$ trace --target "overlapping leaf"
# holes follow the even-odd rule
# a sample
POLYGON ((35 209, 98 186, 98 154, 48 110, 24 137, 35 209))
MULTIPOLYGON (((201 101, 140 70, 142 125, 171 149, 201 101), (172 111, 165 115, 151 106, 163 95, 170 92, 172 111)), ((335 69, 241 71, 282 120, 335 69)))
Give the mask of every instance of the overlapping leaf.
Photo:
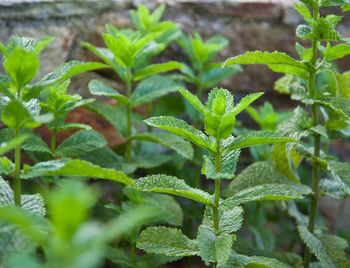
POLYGON ((199 189, 192 188, 185 183, 185 181, 172 176, 162 175, 152 175, 135 180, 135 184, 138 189, 142 191, 148 192, 152 192, 165 193, 179 196, 191 199, 206 205, 213 205, 213 201, 211 195, 199 189))
POLYGON ((196 240, 191 240, 186 236, 179 230, 174 228, 158 227, 149 227, 142 231, 138 238, 136 246, 140 249, 144 250, 148 253, 159 254, 163 254, 169 256, 190 256, 199 255, 199 246, 196 240))
POLYGON ((175 151, 183 156, 188 159, 192 159, 193 157, 193 152, 194 152, 191 144, 190 143, 175 135, 170 133, 139 133, 141 134, 136 134, 130 137, 130 139, 132 139, 148 141, 159 143, 166 147, 167 147, 175 151))
POLYGON ((68 159, 62 159, 58 160, 53 160, 39 163, 33 166, 26 170, 21 174, 21 178, 26 179, 43 176, 82 176, 100 178, 106 179, 123 183, 127 185, 133 186, 134 184, 133 180, 124 173, 113 169, 102 168, 96 165, 94 165, 86 161, 75 159, 76 160, 68 159))

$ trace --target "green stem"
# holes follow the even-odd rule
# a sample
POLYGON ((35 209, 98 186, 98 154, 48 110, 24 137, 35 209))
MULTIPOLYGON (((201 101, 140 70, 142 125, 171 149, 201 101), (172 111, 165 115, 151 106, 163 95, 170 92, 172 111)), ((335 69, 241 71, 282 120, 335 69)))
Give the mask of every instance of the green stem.
MULTIPOLYGON (((309 219, 308 230, 312 233, 314 232, 319 195, 319 183, 320 177, 318 164, 315 160, 312 164, 312 189, 314 194, 311 197, 311 203, 309 219)), ((313 99, 315 98, 315 88, 316 66, 315 68, 317 57, 317 40, 312 40, 312 55, 311 62, 312 66, 309 72, 309 80, 308 89, 310 94, 313 99)), ((321 144, 321 140, 320 135, 314 133, 314 157, 318 158, 320 154, 321 144)), ((318 115, 318 108, 316 104, 313 104, 311 108, 312 110, 312 120, 313 126, 317 126, 319 122, 318 115)), ((304 257, 304 268, 309 268, 310 264, 311 254, 306 246, 305 248, 304 257)), ((314 20, 317 21, 319 17, 319 13, 318 8, 313 8, 313 14, 314 20)))
MULTIPOLYGON (((127 123, 126 140, 127 138, 126 147, 126 155, 125 155, 127 163, 128 162, 130 162, 131 158, 131 140, 129 139, 131 135, 131 109, 132 109, 131 105, 127 105, 127 123)), ((126 86, 126 95, 129 99, 131 95, 131 71, 129 67, 127 71, 126 86)))
MULTIPOLYGON (((20 164, 21 166, 20 159, 20 145, 17 145, 15 148, 15 169, 13 177, 14 179, 14 202, 16 206, 21 206, 21 189, 20 170, 20 164)), ((19 133, 19 130, 15 130, 15 138, 18 137, 19 133)))
POLYGON ((57 120, 55 116, 54 121, 54 127, 51 134, 51 151, 54 155, 55 152, 56 144, 56 135, 57 131, 56 128, 57 124, 57 120))
MULTIPOLYGON (((214 229, 217 230, 219 229, 219 208, 220 188, 220 179, 215 179, 215 186, 214 205, 213 212, 214 220, 213 218, 214 225, 214 229)), ((221 163, 220 144, 220 139, 217 139, 216 142, 217 143, 216 150, 215 161, 216 159, 216 173, 219 173, 220 171, 221 163)))
MULTIPOLYGON (((147 105, 147 116, 150 117, 152 116, 153 111, 153 107, 152 102, 148 102, 147 105)), ((149 124, 147 127, 148 132, 152 132, 152 128, 149 124)))

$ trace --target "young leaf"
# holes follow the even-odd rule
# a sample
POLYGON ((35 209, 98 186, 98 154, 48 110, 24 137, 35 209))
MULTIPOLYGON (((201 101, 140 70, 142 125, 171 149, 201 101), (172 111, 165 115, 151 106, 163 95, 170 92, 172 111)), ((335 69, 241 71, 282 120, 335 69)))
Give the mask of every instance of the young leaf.
POLYGON ((11 206, 14 204, 14 197, 13 192, 8 182, 6 182, 0 175, 0 208, 4 207, 11 206))
POLYGON ((328 168, 332 175, 335 180, 342 186, 344 191, 349 195, 350 195, 350 164, 348 163, 335 162, 331 162, 328 164, 328 168))
POLYGON ((92 177, 106 179, 123 183, 127 185, 133 186, 134 184, 133 180, 126 175, 125 173, 111 169, 102 168, 98 166, 82 160, 76 159, 75 160, 69 159, 62 159, 58 160, 54 160, 43 162, 38 163, 26 170, 21 174, 21 178, 26 179, 43 176, 79 176, 92 177))
POLYGON ((40 64, 37 53, 34 51, 29 51, 21 47, 16 47, 10 54, 6 56, 3 64, 5 70, 11 79, 14 83, 17 91, 19 91, 34 78, 36 74, 40 64))
POLYGON ((206 225, 202 224, 198 230, 198 234, 197 238, 199 245, 200 251, 200 255, 203 260, 208 266, 210 262, 215 262, 216 260, 218 267, 224 265, 228 260, 232 251, 233 235, 223 234, 216 235, 214 229, 206 225))
POLYGON ((150 102, 158 98, 160 98, 172 92, 176 92, 176 89, 174 81, 166 77, 158 75, 153 75, 141 81, 134 90, 131 96, 131 100, 133 105, 137 106, 146 103, 150 102))
POLYGON ((203 87, 210 88, 218 84, 224 80, 235 74, 239 72, 242 72, 242 69, 240 65, 234 65, 226 66, 225 68, 221 68, 220 66, 216 67, 212 67, 216 65, 214 64, 209 64, 205 66, 201 76, 201 80, 200 82, 203 87))
POLYGON ((231 197, 227 199, 222 202, 221 207, 226 209, 230 209, 243 203, 252 201, 271 200, 284 200, 299 199, 303 198, 302 193, 298 192, 292 187, 290 185, 276 184, 264 184, 245 189, 235 194, 231 197))
POLYGON ((173 134, 169 133, 141 133, 131 136, 130 139, 132 139, 141 140, 154 142, 162 144, 164 146, 174 150, 175 151, 180 154, 184 157, 191 160, 193 157, 193 151, 194 153, 192 146, 189 142, 185 141, 181 138, 173 134))
POLYGON ((82 130, 77 132, 73 135, 68 138, 62 143, 58 146, 55 152, 57 156, 65 157, 78 156, 88 152, 90 152, 102 147, 104 147, 107 143, 103 136, 99 133, 93 130, 89 131, 82 130))
POLYGON ((243 223, 243 211, 242 207, 238 206, 235 206, 235 207, 229 210, 225 210, 222 214, 219 221, 219 229, 222 233, 227 234, 231 234, 239 230, 241 227, 243 223))
POLYGON ((203 115, 205 114, 206 110, 206 109, 199 99, 198 98, 198 97, 194 95, 189 91, 188 90, 183 88, 177 87, 177 89, 185 99, 187 99, 188 102, 191 103, 194 108, 203 115))
POLYGON ((42 78, 38 83, 34 84, 30 90, 30 91, 26 96, 26 98, 31 98, 37 96, 38 93, 46 87, 63 81, 69 78, 84 72, 108 67, 102 63, 94 62, 89 62, 87 63, 79 61, 70 61, 63 64, 42 78))
POLYGON ((171 61, 171 62, 155 64, 149 65, 143 69, 140 70, 135 72, 132 77, 133 81, 137 81, 149 76, 152 75, 159 73, 170 71, 175 69, 179 69, 183 68, 182 64, 178 62, 174 61, 171 61))
POLYGON ((319 185, 321 194, 335 199, 344 199, 348 197, 348 194, 343 190, 343 186, 337 181, 329 179, 321 179, 319 185))
POLYGON ((347 0, 321 0, 320 7, 325 7, 336 6, 348 4, 350 2, 347 0))
POLYGON ((0 174, 11 175, 12 175, 15 169, 14 168, 14 164, 6 157, 0 157, 0 174))
POLYGON ((21 144, 26 141, 29 137, 29 135, 21 135, 15 138, 10 140, 2 141, 0 145, 0 155, 2 155, 13 149, 17 146, 21 144))
POLYGON ((348 242, 344 239, 336 236, 330 235, 315 235, 308 231, 307 227, 303 225, 298 225, 298 229, 300 236, 310 250, 321 262, 325 267, 346 267, 349 265, 349 261, 347 261, 345 255, 344 248, 348 247, 348 242))
POLYGON ((240 154, 240 150, 233 150, 227 153, 226 153, 221 156, 221 165, 220 172, 218 173, 216 172, 216 168, 215 159, 212 154, 205 156, 204 157, 204 161, 202 169, 202 173, 208 178, 213 179, 230 179, 234 178, 236 169, 237 162, 240 154))
POLYGON ((182 137, 209 151, 212 151, 211 146, 212 148, 209 138, 205 134, 189 125, 185 121, 169 116, 160 116, 158 117, 152 117, 148 119, 144 120, 145 123, 151 126, 166 130, 182 137))
POLYGON ((136 246, 140 249, 145 251, 148 253, 159 254, 163 254, 169 256, 190 256, 199 255, 199 246, 196 240, 191 240, 186 236, 179 230, 174 228, 160 227, 149 227, 142 231, 138 238, 136 246))
POLYGON ((132 103, 130 99, 125 96, 121 94, 117 91, 107 85, 101 81, 95 79, 90 81, 88 86, 91 94, 101 96, 107 96, 111 98, 115 99, 119 102, 124 105, 131 105, 132 103))
POLYGON ((234 150, 240 149, 241 148, 250 147, 262 144, 278 143, 283 142, 300 142, 298 141, 270 131, 250 131, 249 133, 241 135, 228 141, 226 146, 225 147, 225 151, 228 152, 234 150))
POLYGON ((5 124, 9 127, 16 129, 27 127, 34 128, 39 126, 41 124, 38 122, 36 122, 28 108, 21 102, 16 99, 14 99, 9 101, 1 114, 1 118, 4 124, 5 124))
POLYGON ((167 193, 191 199, 209 206, 213 204, 212 197, 208 193, 201 190, 193 188, 189 186, 182 180, 172 176, 162 175, 152 175, 145 177, 141 178, 135 181, 136 188, 142 191, 149 192, 167 193))
POLYGON ((233 109, 234 113, 232 114, 236 115, 245 109, 253 102, 265 93, 261 92, 260 92, 258 93, 250 94, 241 99, 239 103, 235 105, 233 109))

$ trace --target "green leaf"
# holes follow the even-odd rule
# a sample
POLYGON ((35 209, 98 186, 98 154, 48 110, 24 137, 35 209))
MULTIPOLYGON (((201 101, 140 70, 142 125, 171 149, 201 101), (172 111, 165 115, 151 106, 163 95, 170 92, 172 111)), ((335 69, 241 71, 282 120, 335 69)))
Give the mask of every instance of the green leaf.
POLYGON ((28 135, 21 135, 8 141, 2 141, 0 145, 0 155, 2 155, 13 149, 17 146, 21 144, 26 141, 29 137, 28 135))
POLYGON ((211 151, 211 144, 209 138, 202 132, 196 129, 189 125, 185 121, 169 116, 159 116, 157 117, 152 117, 148 119, 144 120, 145 123, 151 126, 166 130, 184 138, 209 151, 211 151))
POLYGON ((341 74, 341 75, 335 72, 337 83, 338 83, 337 94, 340 97, 342 97, 347 99, 350 100, 350 91, 348 90, 350 87, 350 71, 348 71, 341 74))
POLYGON ((113 106, 103 102, 94 102, 84 107, 91 111, 97 114, 105 119, 114 126, 114 127, 121 135, 125 137, 126 135, 126 122, 125 118, 126 116, 125 111, 120 108, 122 107, 117 106, 113 106))
POLYGON ((320 1, 316 0, 299 0, 309 6, 314 8, 319 7, 318 2, 320 1))
POLYGON ((11 79, 14 83, 17 91, 19 91, 34 78, 38 70, 40 64, 37 53, 34 51, 29 51, 21 47, 16 47, 10 54, 6 56, 3 64, 5 70, 11 79))
POLYGON ((172 92, 176 92, 175 82, 172 80, 166 77, 158 75, 154 75, 142 80, 137 86, 133 92, 131 96, 131 100, 133 105, 137 106, 146 103, 148 103, 158 98, 160 98, 172 92))
POLYGON ((291 187, 297 191, 302 193, 306 195, 312 192, 310 188, 300 183, 294 183, 279 172, 275 163, 266 161, 267 162, 256 162, 250 165, 241 172, 230 184, 227 190, 226 195, 231 196, 238 192, 247 188, 252 187, 263 184, 287 184, 291 187))
POLYGON ((206 175, 207 178, 214 179, 231 179, 235 177, 235 174, 237 162, 240 154, 240 150, 233 150, 229 152, 221 155, 221 162, 220 171, 218 174, 216 171, 216 165, 215 158, 212 154, 204 156, 204 161, 202 169, 202 174, 206 175))
POLYGON ((327 196, 328 196, 335 199, 344 199, 348 197, 348 195, 344 190, 342 184, 335 180, 327 179, 322 179, 321 178, 319 186, 321 194, 327 196))
POLYGON ((243 211, 242 207, 238 206, 237 206, 233 208, 232 209, 223 211, 223 212, 219 220, 219 231, 225 234, 231 234, 239 230, 241 227, 243 223, 243 211))
POLYGON ((28 127, 33 128, 37 127, 41 124, 38 122, 36 122, 28 108, 21 102, 16 99, 14 99, 9 101, 1 114, 1 118, 4 124, 5 124, 10 127, 15 129, 19 129, 24 127, 28 127))
POLYGON ((6 182, 0 175, 0 208, 4 207, 11 206, 14 204, 14 195, 12 190, 8 182, 6 182))
POLYGON ((179 69, 183 68, 182 64, 178 62, 174 61, 169 61, 171 62, 155 64, 149 65, 146 67, 134 73, 132 79, 133 81, 137 81, 149 76, 152 75, 159 73, 170 71, 175 69, 179 69))
POLYGON ((198 97, 192 94, 191 92, 184 88, 177 87, 177 89, 184 98, 199 112, 203 115, 205 114, 206 110, 205 106, 204 106, 198 98, 198 97))
POLYGON ((198 232, 197 239, 199 246, 200 251, 200 255, 202 259, 205 263, 208 266, 210 262, 215 262, 216 258, 215 257, 215 246, 216 238, 217 238, 214 230, 210 227, 203 224, 199 226, 198 232))
POLYGON ((33 133, 29 133, 28 131, 29 137, 22 145, 21 148, 26 151, 41 152, 52 154, 50 149, 44 141, 37 135, 33 133))
POLYGON ((300 236, 305 243, 309 249, 321 262, 325 267, 346 267, 350 263, 346 259, 345 255, 344 248, 348 247, 348 242, 344 239, 336 236, 330 235, 315 235, 308 231, 307 227, 303 225, 298 225, 298 229, 300 236))
POLYGON ((202 191, 203 190, 193 188, 187 185, 184 180, 172 176, 162 175, 151 175, 146 177, 141 178, 135 181, 136 188, 142 191, 148 192, 152 192, 165 193, 179 196, 191 199, 206 205, 213 205, 212 196, 206 192, 202 191))
POLYGON ((224 68, 219 67, 221 66, 216 67, 212 67, 213 65, 214 64, 210 64, 206 65, 202 73, 200 82, 203 87, 210 88, 218 84, 224 80, 235 74, 239 72, 243 72, 241 66, 237 65, 231 65, 224 68))
POLYGON ((350 195, 350 165, 349 163, 335 162, 332 162, 328 163, 328 169, 331 173, 334 179, 342 186, 344 191, 349 195, 350 195))
POLYGON ((215 255, 218 267, 221 267, 227 263, 231 254, 232 250, 232 246, 234 238, 234 236, 225 234, 220 234, 217 238, 215 242, 215 255))
POLYGON ((293 117, 283 122, 278 126, 277 131, 281 132, 283 134, 296 139, 300 139, 304 137, 307 137, 310 133, 309 129, 312 127, 312 122, 310 118, 308 113, 302 108, 299 105, 293 112, 293 117))
POLYGON ((210 262, 215 262, 216 260, 218 267, 224 265, 228 260, 232 251, 233 235, 224 234, 216 235, 214 230, 210 227, 206 225, 202 224, 198 230, 198 234, 197 238, 199 245, 200 251, 200 255, 203 260, 208 266, 210 262))
POLYGON ((244 54, 234 57, 230 58, 225 61, 224 66, 230 65, 233 64, 254 64, 283 65, 292 66, 307 71, 307 67, 305 63, 294 59, 285 53, 274 51, 276 52, 267 52, 256 51, 252 52, 247 52, 244 54))
POLYGON ((92 130, 92 127, 88 125, 79 123, 68 123, 63 125, 55 127, 56 131, 64 131, 69 130, 80 129, 88 131, 92 130))
POLYGON ((245 109, 253 102, 265 93, 261 92, 260 92, 258 93, 250 94, 241 99, 239 103, 235 105, 233 109, 234 113, 232 114, 236 115, 245 109))
MULTIPOLYGON (((162 194, 152 193, 148 193, 142 192, 142 199, 143 197, 146 201, 147 199, 147 204, 160 210, 162 215, 160 218, 162 222, 165 222, 171 225, 176 226, 182 226, 183 222, 183 212, 181 206, 176 201, 174 197, 172 196, 162 194)), ((142 202, 144 201, 143 199, 142 202)))
POLYGON ((294 7, 300 14, 301 15, 303 16, 304 20, 308 20, 312 19, 312 16, 310 11, 309 8, 304 5, 295 4, 294 7))
POLYGON ((314 39, 320 41, 343 41, 343 39, 342 39, 337 31, 335 31, 334 26, 335 26, 333 20, 332 22, 328 16, 328 18, 320 17, 317 23, 312 32, 303 34, 303 35, 299 36, 304 39, 314 39))
POLYGON ((141 140, 154 142, 162 144, 162 145, 171 149, 182 155, 184 157, 191 160, 193 158, 193 154, 194 152, 192 146, 189 142, 185 141, 181 138, 173 134, 169 133, 142 133, 131 136, 130 139, 132 139, 141 140))
POLYGON ((227 152, 234 150, 240 149, 241 148, 250 147, 262 144, 280 143, 283 142, 300 142, 298 141, 284 136, 275 132, 269 131, 251 131, 247 133, 239 136, 235 138, 228 138, 231 140, 226 141, 225 150, 227 152))
POLYGON ((264 257, 256 256, 247 256, 233 253, 230 257, 226 265, 225 265, 220 268, 286 268, 290 266, 288 266, 274 259, 264 257))
POLYGON ((348 4, 350 2, 347 0, 321 0, 320 7, 323 7, 336 6, 348 4))
POLYGON ((134 184, 133 180, 126 175, 125 173, 111 169, 102 168, 96 165, 94 165, 86 161, 75 159, 76 160, 68 159, 61 159, 59 160, 54 160, 43 162, 38 163, 26 170, 22 173, 21 178, 25 179, 43 176, 79 176, 92 177, 106 179, 123 183, 127 185, 133 186, 134 184))
POLYGON ((90 152, 102 147, 104 147, 107 143, 103 136, 99 133, 93 130, 88 131, 80 130, 73 135, 68 138, 57 147, 55 153, 58 156, 65 157, 78 156, 88 152, 90 152))
POLYGON ((119 102, 124 105, 131 105, 132 103, 132 101, 128 98, 112 88, 101 81, 95 79, 90 81, 88 86, 91 94, 101 96, 107 96, 111 98, 115 99, 119 102))
POLYGON ((84 72, 90 71, 108 67, 102 63, 96 62, 89 62, 87 63, 79 61, 70 61, 63 64, 45 76, 37 83, 31 88, 30 93, 26 97, 28 98, 36 96, 40 91, 49 86, 63 81, 69 78, 84 72))
POLYGON ((13 174, 14 170, 14 164, 6 157, 0 157, 0 174, 11 175, 13 174))
POLYGON ((350 45, 348 44, 340 44, 327 48, 324 54, 324 57, 329 60, 334 60, 342 58, 345 56, 350 54, 350 45))
POLYGON ((196 240, 191 240, 186 236, 179 230, 174 228, 160 227, 149 227, 142 231, 138 238, 136 246, 140 249, 145 251, 148 253, 159 254, 163 254, 169 256, 190 256, 199 255, 199 246, 196 240))
POLYGON ((286 185, 282 184, 261 184, 263 185, 254 186, 240 191, 236 193, 231 197, 227 199, 222 202, 221 206, 226 209, 230 209, 243 203, 252 201, 271 200, 284 200, 299 199, 303 198, 303 194, 297 191, 291 186, 287 184, 286 185))
POLYGON ((110 50, 106 48, 102 48, 96 47, 88 43, 82 42, 82 45, 89 49, 91 51, 96 55, 99 57, 107 64, 115 70, 122 80, 126 80, 126 69, 125 67, 120 65, 115 61, 113 53, 110 50))
POLYGON ((297 153, 295 149, 291 145, 287 144, 276 144, 272 146, 271 153, 272 158, 276 165, 279 172, 284 175, 289 179, 294 182, 299 183, 300 179, 296 170, 300 162, 303 158, 300 154, 297 153))

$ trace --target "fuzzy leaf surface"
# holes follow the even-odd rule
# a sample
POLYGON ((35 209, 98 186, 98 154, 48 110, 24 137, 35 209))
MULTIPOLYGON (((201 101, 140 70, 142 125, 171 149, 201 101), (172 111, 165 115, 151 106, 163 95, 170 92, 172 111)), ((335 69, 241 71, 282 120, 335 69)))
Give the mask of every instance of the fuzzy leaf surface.
POLYGON ((349 195, 350 195, 350 164, 348 163, 335 162, 331 162, 328 164, 328 168, 332 175, 335 180, 342 186, 344 191, 349 195))
POLYGON ((325 267, 330 267, 335 268, 337 267, 344 268, 348 267, 349 263, 346 259, 345 255, 344 248, 348 247, 348 242, 344 239, 336 236, 330 235, 315 235, 308 231, 307 227, 303 225, 298 225, 298 229, 300 236, 305 243, 309 249, 320 261, 325 267))
POLYGON ((137 86, 132 93, 131 98, 132 102, 135 106, 150 102, 158 98, 160 98, 172 92, 176 92, 175 82, 172 80, 166 77, 158 75, 154 75, 142 80, 137 86))
POLYGON ((248 188, 236 193, 231 197, 227 199, 222 202, 222 207, 229 209, 236 206, 240 205, 240 204, 252 201, 271 200, 283 200, 300 199, 304 197, 300 192, 295 191, 295 189, 289 185, 277 184, 264 184, 248 188))
POLYGON ((189 125, 185 121, 169 116, 159 116, 157 117, 152 117, 148 119, 144 120, 146 124, 155 127, 171 132, 188 140, 205 149, 209 151, 211 150, 210 141, 208 137, 202 132, 189 125))
POLYGON ((205 155, 202 169, 202 173, 208 178, 213 179, 230 179, 234 178, 238 159, 240 154, 240 150, 233 150, 229 152, 222 155, 221 156, 221 163, 220 172, 218 173, 216 172, 216 168, 215 157, 212 155, 205 155))
POLYGON ((171 133, 156 133, 152 132, 154 133, 143 133, 137 134, 132 136, 131 139, 141 140, 154 142, 158 143, 175 151, 180 154, 184 157, 188 159, 192 159, 194 151, 191 144, 187 141, 186 141, 179 137, 171 133))
POLYGON ((283 142, 298 142, 297 140, 283 136, 283 135, 270 131, 250 131, 249 133, 241 135, 235 138, 228 142, 227 143, 225 147, 225 151, 228 151, 235 150, 247 147, 250 147, 262 144, 280 143, 283 142))
POLYGON ((93 130, 88 131, 82 130, 77 132, 73 135, 68 138, 62 143, 58 146, 55 153, 59 156, 64 157, 78 156, 83 154, 89 152, 93 151, 99 148, 104 147, 107 143, 103 136, 99 133, 93 130))
POLYGON ((149 65, 143 69, 140 70, 135 72, 132 79, 134 80, 132 81, 137 81, 154 74, 170 71, 175 69, 179 69, 183 68, 182 64, 178 62, 174 61, 169 61, 171 62, 155 64, 149 65))
POLYGON ((290 267, 274 259, 270 258, 263 257, 257 256, 249 256, 238 254, 233 253, 230 257, 226 265, 225 265, 220 268, 285 268, 290 267))
POLYGON ((41 162, 31 167, 27 170, 22 173, 21 178, 26 179, 35 177, 46 176, 82 176, 99 178, 106 179, 123 183, 127 185, 133 186, 134 184, 133 180, 124 173, 113 169, 102 168, 96 165, 94 165, 86 161, 75 159, 76 160, 68 159, 62 159, 58 160, 53 160, 45 162, 41 162))
POLYGON ((191 199, 206 205, 213 205, 212 196, 206 192, 202 191, 203 190, 193 188, 187 185, 184 180, 172 176, 162 175, 151 175, 146 177, 141 178, 135 181, 136 188, 142 191, 148 192, 152 192, 165 193, 179 196, 191 199))
POLYGON ((159 254, 163 254, 169 256, 190 256, 199 255, 199 246, 196 240, 191 240, 186 236, 179 230, 174 228, 160 227, 149 227, 142 231, 138 238, 136 246, 140 249, 145 251, 148 253, 159 254))
POLYGON ((99 96, 107 96, 111 98, 115 99, 122 104, 126 105, 131 105, 132 103, 129 98, 121 94, 117 91, 111 87, 107 85, 101 81, 95 79, 90 81, 88 86, 91 94, 99 96))

